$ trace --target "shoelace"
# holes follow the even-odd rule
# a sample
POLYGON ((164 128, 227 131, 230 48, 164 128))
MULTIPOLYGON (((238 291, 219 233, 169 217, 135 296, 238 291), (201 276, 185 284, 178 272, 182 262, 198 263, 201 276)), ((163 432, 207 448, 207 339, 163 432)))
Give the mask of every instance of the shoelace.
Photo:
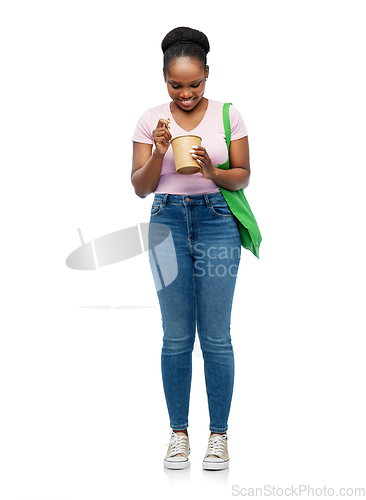
POLYGON ((218 435, 214 437, 210 437, 209 440, 206 456, 211 455, 215 455, 219 457, 219 458, 223 458, 224 449, 225 449, 226 434, 222 434, 224 435, 218 435))
POLYGON ((169 444, 171 447, 170 451, 169 456, 170 457, 180 454, 186 454, 187 436, 179 436, 173 432, 172 431, 170 442, 169 444))

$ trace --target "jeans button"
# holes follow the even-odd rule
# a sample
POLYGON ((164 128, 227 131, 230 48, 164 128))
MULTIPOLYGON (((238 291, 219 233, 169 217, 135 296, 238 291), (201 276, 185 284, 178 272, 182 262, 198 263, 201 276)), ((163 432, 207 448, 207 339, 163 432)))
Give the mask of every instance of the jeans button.
POLYGON ((188 198, 189 197, 185 198, 185 202, 189 202, 191 200, 188 198))

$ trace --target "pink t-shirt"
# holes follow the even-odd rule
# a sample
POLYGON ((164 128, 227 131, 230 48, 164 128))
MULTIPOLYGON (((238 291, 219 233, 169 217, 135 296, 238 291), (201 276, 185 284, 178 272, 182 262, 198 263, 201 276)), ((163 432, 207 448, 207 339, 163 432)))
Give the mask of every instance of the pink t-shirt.
MULTIPOLYGON (((159 119, 158 113, 162 114, 165 119, 170 118, 172 138, 179 135, 192 134, 202 137, 202 146, 205 147, 211 159, 213 166, 226 162, 228 156, 222 114, 223 102, 208 100, 208 107, 203 118, 197 127, 189 132, 181 128, 175 121, 170 110, 170 102, 150 109, 143 114, 137 124, 132 141, 154 145, 152 132, 156 127, 159 119)), ((205 179, 201 173, 183 175, 176 172, 172 149, 170 145, 165 155, 163 161, 159 183, 154 193, 159 194, 196 195, 219 192, 219 187, 211 180, 205 179)), ((229 111, 231 127, 231 141, 248 136, 245 124, 240 114, 234 107, 230 106, 229 111)))

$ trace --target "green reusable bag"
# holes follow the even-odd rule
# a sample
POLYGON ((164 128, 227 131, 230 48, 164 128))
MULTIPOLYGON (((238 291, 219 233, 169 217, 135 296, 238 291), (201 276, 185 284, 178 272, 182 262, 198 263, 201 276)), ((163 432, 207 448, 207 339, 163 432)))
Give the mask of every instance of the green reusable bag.
MULTIPOLYGON (((240 231, 241 243, 244 248, 250 250, 259 259, 259 249, 262 238, 258 225, 245 196, 243 190, 231 191, 223 188, 219 186, 222 193, 230 209, 238 221, 239 231, 240 231)), ((231 137, 231 130, 229 112, 230 103, 225 103, 223 107, 223 117, 226 140, 228 152, 228 160, 222 164, 218 164, 217 167, 225 170, 230 169, 229 152, 231 137)))

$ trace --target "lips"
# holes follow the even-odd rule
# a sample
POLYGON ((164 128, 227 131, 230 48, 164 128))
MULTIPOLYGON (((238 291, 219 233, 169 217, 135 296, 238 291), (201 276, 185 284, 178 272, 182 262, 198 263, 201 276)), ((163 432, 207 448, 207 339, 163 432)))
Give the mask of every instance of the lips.
POLYGON ((189 98, 191 99, 180 100, 180 103, 184 106, 190 106, 193 102, 195 98, 189 98))

